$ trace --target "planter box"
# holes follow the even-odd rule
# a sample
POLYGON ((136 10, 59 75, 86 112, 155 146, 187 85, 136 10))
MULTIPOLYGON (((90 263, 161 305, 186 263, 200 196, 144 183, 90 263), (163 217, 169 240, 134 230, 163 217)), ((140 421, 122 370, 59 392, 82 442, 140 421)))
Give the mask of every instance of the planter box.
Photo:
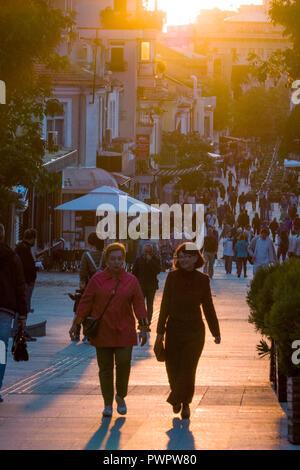
POLYGON ((298 376, 296 377, 289 377, 287 380, 287 397, 288 401, 287 405, 288 425, 288 440, 293 444, 300 444, 300 377, 298 376))

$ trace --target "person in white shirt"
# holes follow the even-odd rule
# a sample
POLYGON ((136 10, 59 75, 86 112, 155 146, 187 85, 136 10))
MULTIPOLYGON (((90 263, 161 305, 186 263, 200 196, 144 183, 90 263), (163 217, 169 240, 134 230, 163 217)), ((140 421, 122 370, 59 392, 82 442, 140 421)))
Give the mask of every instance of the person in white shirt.
POLYGON ((298 237, 296 231, 292 231, 292 233, 289 237, 289 239, 288 254, 289 258, 294 257, 296 256, 296 252, 297 238, 298 237))
POLYGON ((216 215, 212 212, 213 213, 208 213, 206 217, 207 229, 208 230, 210 228, 214 227, 216 223, 217 219, 216 215))
POLYGON ((249 247, 248 252, 252 258, 253 264, 253 275, 255 275, 257 271, 260 267, 267 267, 271 263, 277 262, 276 252, 273 244, 269 236, 269 228, 263 228, 259 236, 253 239, 249 247))
POLYGON ((228 232, 226 237, 223 240, 223 254, 225 261, 225 268, 226 274, 231 274, 232 270, 232 263, 234 255, 234 251, 233 247, 234 239, 232 236, 232 232, 228 232))

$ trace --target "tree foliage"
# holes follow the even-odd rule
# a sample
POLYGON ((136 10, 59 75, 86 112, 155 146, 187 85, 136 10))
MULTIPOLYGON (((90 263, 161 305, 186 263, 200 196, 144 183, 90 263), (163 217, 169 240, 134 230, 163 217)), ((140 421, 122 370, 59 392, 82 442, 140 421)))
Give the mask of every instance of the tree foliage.
POLYGON ((258 87, 254 87, 245 92, 239 99, 234 102, 233 109, 233 129, 232 134, 238 137, 250 138, 253 137, 260 138, 262 143, 273 143, 277 138, 283 134, 285 124, 289 110, 289 96, 287 88, 283 86, 274 87, 266 90, 264 86, 258 87))
POLYGON ((257 55, 252 55, 251 59, 252 67, 252 71, 260 81, 265 81, 269 77, 280 79, 284 73, 288 75, 291 81, 300 78, 300 37, 299 33, 300 29, 300 0, 273 0, 269 12, 273 24, 283 26, 284 30, 283 34, 290 40, 292 46, 284 50, 277 50, 272 53, 268 60, 264 61, 260 59, 257 55))
POLYGON ((181 134, 179 130, 172 132, 167 132, 163 134, 162 143, 162 149, 160 154, 157 159, 158 163, 165 164, 176 165, 176 168, 185 169, 202 164, 203 170, 201 173, 195 173, 181 176, 180 186, 186 189, 195 190, 199 185, 203 184, 206 177, 205 173, 213 169, 213 163, 207 152, 212 151, 211 146, 208 141, 202 138, 198 132, 194 132, 186 134, 181 134))
POLYGON ((60 10, 50 8, 45 0, 11 0, 7 2, 1 2, 0 15, 0 79, 6 82, 6 105, 0 105, 0 184, 2 205, 6 201, 12 187, 19 184, 31 188, 41 176, 46 178, 46 173, 43 169, 43 158, 45 151, 44 143, 41 138, 41 122, 44 116, 48 111, 52 114, 59 110, 58 102, 47 103, 47 99, 51 97, 51 84, 40 78, 35 70, 35 63, 42 63, 53 70, 58 70, 67 65, 67 58, 59 56, 56 49, 63 37, 71 26, 73 21, 71 17, 63 14, 60 10))
POLYGON ((232 102, 232 98, 229 86, 225 82, 218 79, 211 79, 202 83, 202 90, 203 96, 216 96, 216 107, 214 111, 214 130, 219 131, 226 129, 230 123, 231 109, 232 102))

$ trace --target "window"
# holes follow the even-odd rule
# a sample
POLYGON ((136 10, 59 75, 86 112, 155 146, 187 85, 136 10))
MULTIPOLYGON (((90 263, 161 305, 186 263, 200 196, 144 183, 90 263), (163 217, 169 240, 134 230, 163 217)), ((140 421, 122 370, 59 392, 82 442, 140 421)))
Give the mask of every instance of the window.
POLYGON ((150 61, 151 57, 150 48, 150 42, 141 42, 141 60, 144 61, 150 61))
POLYGON ((111 71, 124 71, 126 67, 126 65, 124 61, 124 48, 122 47, 111 47, 111 61, 109 65, 111 71))
POLYGON ((62 147, 66 147, 66 113, 67 103, 62 103, 64 108, 63 115, 47 116, 46 121, 46 138, 49 144, 56 145, 62 147))

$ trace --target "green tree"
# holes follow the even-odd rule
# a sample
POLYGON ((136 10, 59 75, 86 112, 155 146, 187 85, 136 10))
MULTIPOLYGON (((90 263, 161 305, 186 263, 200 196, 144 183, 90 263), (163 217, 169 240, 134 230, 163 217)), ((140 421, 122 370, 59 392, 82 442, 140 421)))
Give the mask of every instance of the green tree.
POLYGON ((232 101, 232 98, 229 86, 225 82, 218 79, 211 79, 206 81, 202 85, 202 90, 203 96, 216 96, 216 107, 214 111, 214 130, 219 131, 225 129, 229 126, 230 122, 232 101))
POLYGON ((293 153, 300 154, 300 105, 296 105, 291 112, 287 120, 280 148, 280 154, 285 158, 289 153, 293 153))
POLYGON ((211 157, 208 156, 208 152, 212 150, 210 143, 202 138, 198 132, 194 132, 187 134, 181 134, 178 130, 173 132, 164 133, 162 140, 162 150, 157 159, 158 163, 171 164, 176 164, 176 167, 182 169, 187 169, 202 164, 202 171, 195 173, 181 176, 180 188, 181 187, 185 189, 194 190, 199 186, 203 185, 206 178, 206 174, 213 169, 213 163, 211 157))
POLYGON ((233 127, 232 134, 239 137, 249 138, 253 137, 260 138, 263 144, 267 144, 274 143, 279 136, 283 135, 285 124, 289 110, 289 94, 287 88, 283 86, 274 87, 267 90, 263 85, 258 87, 254 87, 245 92, 239 99, 234 102, 233 109, 233 127))
MULTIPOLYGON (((57 52, 57 47, 72 25, 73 21, 70 15, 65 15, 62 11, 49 8, 46 0, 11 0, 7 2, 1 2, 0 15, 0 79, 6 82, 7 98, 7 105, 0 105, 0 190, 1 206, 5 205, 11 196, 11 187, 21 185, 31 188, 42 176, 46 180, 46 173, 43 169, 43 158, 45 151, 44 143, 41 138, 41 122, 44 115, 48 113, 53 114, 59 110, 59 104, 53 100, 47 103, 47 99, 51 97, 51 84, 40 78, 35 69, 35 63, 42 63, 52 70, 58 70, 68 65, 65 57, 60 57, 57 52)), ((54 180, 51 176, 48 182, 54 180)))
POLYGON ((291 47, 290 47, 283 51, 279 50, 273 52, 268 60, 264 61, 255 55, 251 55, 252 71, 259 79, 261 81, 265 81, 268 76, 279 79, 281 78, 283 73, 287 73, 291 81, 299 79, 300 75, 300 0, 273 0, 269 12, 272 23, 276 25, 282 25, 284 29, 283 34, 291 41, 291 47))

